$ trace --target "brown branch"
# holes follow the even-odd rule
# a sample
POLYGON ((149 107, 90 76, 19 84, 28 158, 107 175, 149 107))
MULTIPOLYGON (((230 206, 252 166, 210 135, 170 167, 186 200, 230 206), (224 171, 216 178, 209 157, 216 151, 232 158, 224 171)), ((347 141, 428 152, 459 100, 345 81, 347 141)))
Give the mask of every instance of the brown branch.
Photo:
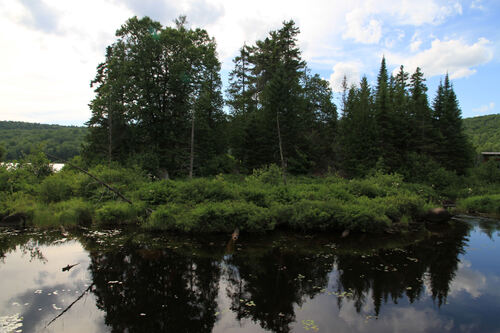
POLYGON ((65 313, 78 301, 94 286, 94 283, 92 283, 80 296, 67 307, 58 315, 49 322, 45 327, 46 328, 52 323, 60 317, 65 313))
POLYGON ((74 168, 84 173, 101 184, 107 188, 111 191, 115 193, 122 199, 128 203, 132 205, 133 203, 123 195, 116 189, 105 183, 85 170, 65 160, 53 155, 46 153, 46 155, 53 158, 57 160, 60 160, 74 168))

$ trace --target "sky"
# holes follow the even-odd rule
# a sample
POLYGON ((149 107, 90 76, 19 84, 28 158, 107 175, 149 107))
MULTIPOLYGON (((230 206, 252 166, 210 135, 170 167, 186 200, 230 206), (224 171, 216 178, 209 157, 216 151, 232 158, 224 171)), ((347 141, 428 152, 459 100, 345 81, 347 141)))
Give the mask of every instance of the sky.
POLYGON ((370 83, 375 83, 381 59, 384 55, 390 71, 397 71, 402 64, 410 74, 419 65, 427 78, 429 102, 434 98, 438 84, 448 72, 460 102, 463 118, 500 113, 500 28, 500 0, 312 0, 306 1, 256 0, 252 1, 222 0, 0 0, 0 119, 66 125, 83 125, 90 117, 89 103, 95 95, 89 83, 94 78, 98 64, 104 61, 105 48, 116 40, 115 31, 131 16, 148 16, 169 27, 179 15, 186 15, 190 26, 204 28, 216 39, 224 86, 233 65, 232 60, 244 43, 251 44, 266 37, 269 31, 279 29, 283 21, 293 19, 300 29, 299 42, 303 57, 312 73, 317 73, 330 82, 336 103, 340 100, 340 81, 345 74, 351 84, 358 83, 362 75, 366 75, 370 83))

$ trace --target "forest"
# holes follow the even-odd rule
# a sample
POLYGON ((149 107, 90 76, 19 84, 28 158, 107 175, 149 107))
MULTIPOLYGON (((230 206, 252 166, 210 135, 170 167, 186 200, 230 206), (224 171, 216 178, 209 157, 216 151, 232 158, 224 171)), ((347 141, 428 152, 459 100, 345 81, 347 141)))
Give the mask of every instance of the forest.
POLYGON ((252 45, 243 45, 235 58, 228 89, 223 93, 215 40, 205 30, 188 28, 186 18, 181 16, 175 22, 175 27, 165 27, 147 17, 129 19, 116 33, 117 40, 107 48, 104 62, 98 65, 96 75, 91 84, 96 94, 90 105, 91 112, 81 153, 62 172, 54 174, 46 167, 48 160, 43 152, 35 150, 25 156, 16 170, 0 170, 0 191, 4 191, 0 205, 1 215, 22 214, 23 218, 38 225, 130 223, 138 222, 145 228, 182 231, 230 232, 236 228, 253 232, 285 227, 303 230, 328 230, 347 229, 361 231, 404 230, 424 219, 429 209, 447 202, 456 203, 456 211, 500 215, 500 171, 495 161, 475 166, 474 148, 467 136, 458 100, 448 75, 444 77, 434 95, 429 97, 424 75, 419 67, 410 75, 402 65, 396 75, 390 74, 383 57, 375 85, 371 86, 365 76, 357 85, 348 86, 344 78, 341 106, 335 106, 329 83, 309 70, 297 44, 299 29, 293 21, 284 21, 282 27, 252 45), (89 178, 74 167, 88 170, 97 177, 89 178), (97 179, 113 186, 116 192, 103 187, 97 179))
POLYGON ((466 134, 471 141, 477 153, 484 152, 500 152, 500 114, 494 114, 492 115, 487 115, 464 119, 464 128, 466 134))
POLYGON ((37 150, 41 149, 45 152, 66 159, 70 159, 80 154, 80 150, 87 131, 85 127, 50 125, 24 122, 10 121, 0 121, 0 145, 5 150, 3 158, 4 161, 9 161, 21 160, 26 155, 37 150))

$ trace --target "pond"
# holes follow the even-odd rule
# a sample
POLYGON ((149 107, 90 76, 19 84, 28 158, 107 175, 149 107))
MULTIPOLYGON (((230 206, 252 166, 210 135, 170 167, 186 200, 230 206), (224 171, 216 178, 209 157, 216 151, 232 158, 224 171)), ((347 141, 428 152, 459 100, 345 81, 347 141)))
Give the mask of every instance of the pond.
POLYGON ((449 225, 402 235, 350 235, 345 238, 334 235, 276 232, 269 235, 243 235, 235 242, 228 241, 228 235, 194 237, 147 233, 137 230, 81 230, 72 232, 0 229, 0 332, 333 332, 491 332, 500 330, 500 274, 499 221, 462 216, 449 225))

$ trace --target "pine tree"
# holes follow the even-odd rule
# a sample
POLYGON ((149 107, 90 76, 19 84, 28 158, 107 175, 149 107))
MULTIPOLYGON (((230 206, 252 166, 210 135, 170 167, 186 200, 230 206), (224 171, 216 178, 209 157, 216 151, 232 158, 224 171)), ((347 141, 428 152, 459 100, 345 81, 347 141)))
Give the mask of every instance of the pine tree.
POLYGON ((391 88, 386 65, 385 57, 382 57, 381 65, 377 79, 377 85, 375 89, 375 112, 377 127, 377 137, 378 157, 382 159, 384 165, 386 165, 390 171, 394 171, 397 167, 399 165, 400 157, 396 148, 396 142, 398 138, 395 127, 397 122, 394 115, 391 94, 391 88))
POLYGON ((437 150, 436 158, 446 169, 455 171, 460 174, 463 174, 467 168, 471 166, 472 158, 472 149, 464 132, 461 115, 461 111, 459 107, 457 98, 452 85, 447 74, 445 78, 444 84, 440 83, 436 96, 433 102, 435 127, 436 125, 438 136, 438 143, 439 147, 437 150))
POLYGON ((379 152, 377 148, 377 128, 375 108, 371 90, 366 77, 362 77, 359 89, 353 86, 350 88, 347 97, 345 110, 340 122, 340 139, 341 162, 342 168, 348 176, 355 177, 366 175, 369 170, 375 166, 379 152))
POLYGON ((409 145, 411 132, 409 110, 409 101, 408 86, 409 74, 405 71, 403 66, 400 66, 400 70, 395 77, 391 77, 393 83, 391 86, 391 96, 393 111, 393 124, 395 137, 393 142, 397 157, 398 157, 395 169, 399 171, 403 168, 407 167, 406 164, 407 155, 410 147, 409 145))
POLYGON ((431 110, 428 104, 427 91, 427 87, 425 84, 425 79, 419 67, 417 67, 415 73, 411 75, 410 82, 409 117, 411 140, 409 143, 410 150, 419 154, 429 155, 430 156, 435 149, 435 134, 432 122, 432 115, 431 110))

